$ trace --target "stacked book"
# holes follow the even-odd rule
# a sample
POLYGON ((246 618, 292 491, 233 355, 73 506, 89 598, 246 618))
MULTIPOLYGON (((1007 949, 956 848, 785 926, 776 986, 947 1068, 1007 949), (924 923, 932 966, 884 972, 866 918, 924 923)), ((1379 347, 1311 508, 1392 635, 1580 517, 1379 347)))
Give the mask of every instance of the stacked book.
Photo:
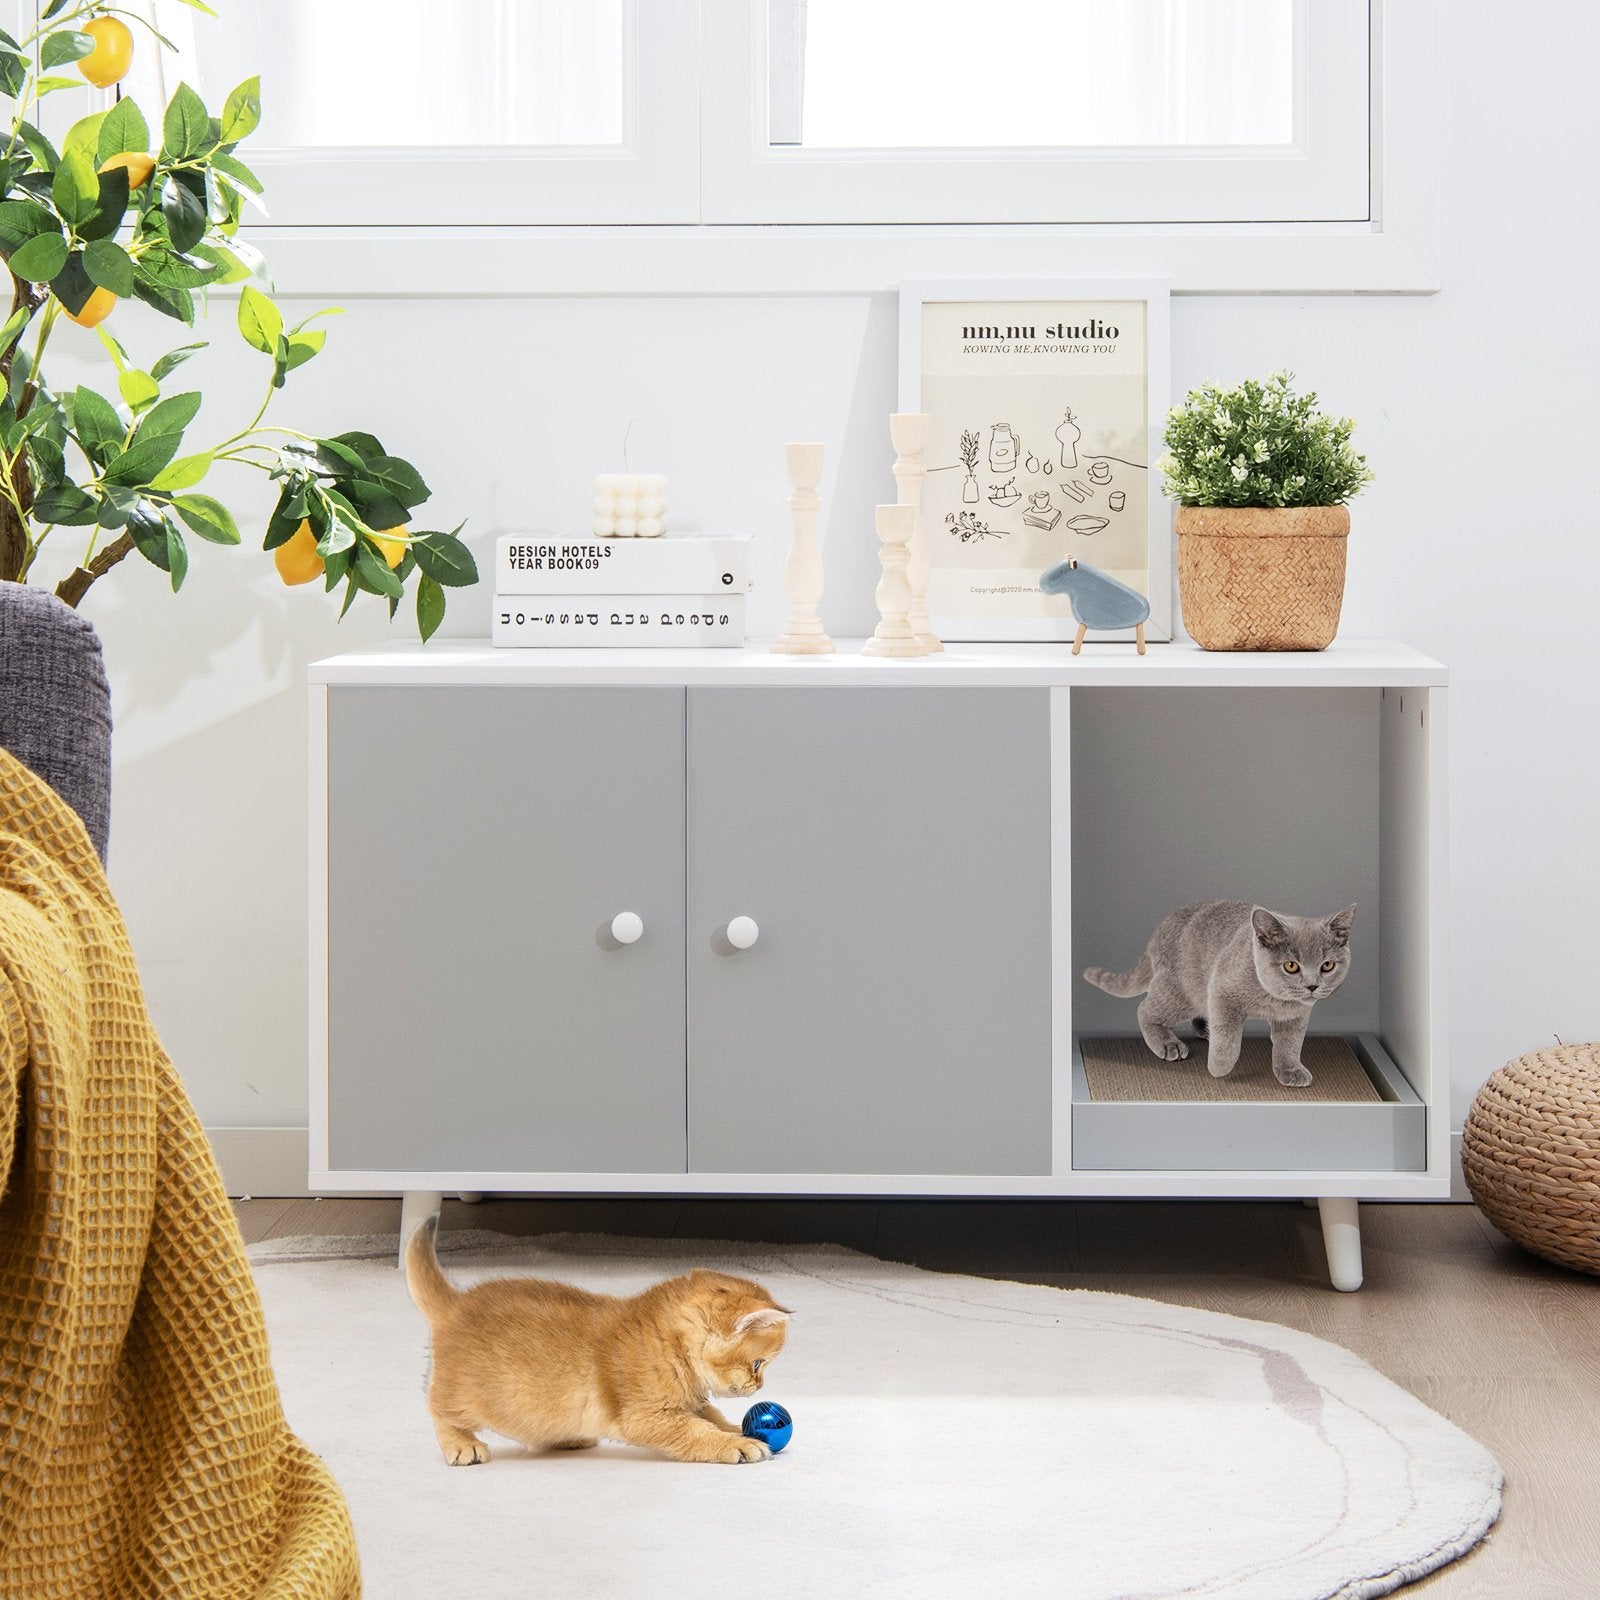
POLYGON ((497 541, 491 637, 494 645, 506 647, 634 647, 737 646, 745 643, 745 608, 749 585, 749 538, 670 536, 648 539, 563 539, 530 535, 508 535, 497 541))

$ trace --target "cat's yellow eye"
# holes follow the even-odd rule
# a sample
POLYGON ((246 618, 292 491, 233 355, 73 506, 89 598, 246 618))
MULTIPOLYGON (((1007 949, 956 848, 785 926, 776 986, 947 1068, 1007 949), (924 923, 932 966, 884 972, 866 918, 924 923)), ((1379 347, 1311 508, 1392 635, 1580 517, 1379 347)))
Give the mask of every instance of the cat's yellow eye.
POLYGON ((1283 962, 1283 969, 1286 973, 1295 974, 1301 970, 1299 962, 1293 961, 1283 962))
POLYGON ((1320 970, 1324 973, 1332 972, 1336 968, 1336 964, 1333 960, 1323 962, 1320 970))

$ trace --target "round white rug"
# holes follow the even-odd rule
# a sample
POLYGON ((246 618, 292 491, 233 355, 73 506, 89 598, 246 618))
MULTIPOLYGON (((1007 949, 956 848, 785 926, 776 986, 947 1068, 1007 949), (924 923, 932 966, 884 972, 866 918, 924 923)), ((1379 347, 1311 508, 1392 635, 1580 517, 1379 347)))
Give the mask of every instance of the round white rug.
POLYGON ((1501 1469, 1478 1443, 1344 1349, 1280 1326, 1119 1296, 936 1274, 830 1246, 791 1247, 553 1235, 532 1239, 444 1233, 439 1243, 455 1281, 532 1271, 620 1295, 701 1264, 757 1278, 795 1312, 789 1342, 762 1392, 795 1415, 794 1443, 773 1462, 734 1467, 676 1464, 621 1445, 535 1456, 489 1435, 495 1458, 485 1466, 451 1469, 442 1463, 423 1401, 426 1331, 394 1266, 394 1240, 277 1241, 252 1249, 290 1424, 326 1459, 350 1498, 369 1594, 380 1600, 502 1600, 573 1593, 599 1600, 820 1600, 846 1596, 1025 1600, 1317 1600, 1385 1594, 1470 1549, 1499 1515, 1501 1469))

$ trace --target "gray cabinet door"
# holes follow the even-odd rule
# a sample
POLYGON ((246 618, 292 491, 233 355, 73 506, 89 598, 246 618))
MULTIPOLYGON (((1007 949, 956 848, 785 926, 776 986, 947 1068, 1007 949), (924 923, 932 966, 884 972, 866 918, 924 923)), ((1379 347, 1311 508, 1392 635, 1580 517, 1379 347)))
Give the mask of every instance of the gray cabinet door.
POLYGON ((689 689, 689 1162, 691 1171, 838 1174, 1048 1174, 1051 1163, 1051 1000, 1048 692, 1040 689, 689 689), (723 932, 736 917, 751 917, 760 929, 754 945, 734 951, 723 932))
POLYGON ((680 1172, 685 1168, 683 691, 679 689, 335 687, 328 693, 329 1071, 330 1167, 339 1171, 680 1172), (627 910, 643 918, 643 937, 623 946, 608 937, 611 918, 627 910))

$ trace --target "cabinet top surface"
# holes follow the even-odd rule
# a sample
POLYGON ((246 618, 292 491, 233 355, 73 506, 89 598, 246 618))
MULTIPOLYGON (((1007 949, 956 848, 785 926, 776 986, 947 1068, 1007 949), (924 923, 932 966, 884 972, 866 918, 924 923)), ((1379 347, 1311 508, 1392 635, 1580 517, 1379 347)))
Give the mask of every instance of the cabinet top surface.
POLYGON ((1078 658, 1063 643, 1007 644, 952 643, 938 656, 904 659, 862 657, 859 640, 840 640, 835 655, 805 657, 772 654, 764 639, 736 649, 505 649, 480 640, 441 640, 422 646, 398 642, 318 660, 309 667, 310 682, 337 685, 750 685, 995 687, 1240 685, 1245 686, 1407 687, 1445 686, 1448 672, 1442 663, 1400 642, 1341 638, 1323 652, 1206 652, 1187 642, 1150 645, 1142 658, 1131 643, 1086 644, 1078 658))

